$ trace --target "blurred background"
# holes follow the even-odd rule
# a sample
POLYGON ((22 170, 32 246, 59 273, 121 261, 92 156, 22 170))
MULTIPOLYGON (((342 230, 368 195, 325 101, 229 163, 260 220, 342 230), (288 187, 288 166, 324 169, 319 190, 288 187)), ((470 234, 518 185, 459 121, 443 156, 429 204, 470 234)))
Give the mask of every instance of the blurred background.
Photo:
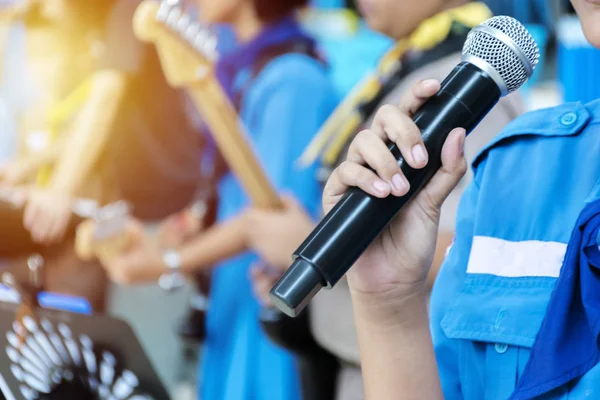
MULTIPOLYGON (((190 328, 194 309, 202 311, 205 306, 198 297, 198 285, 188 283, 172 293, 167 293, 155 283, 131 286, 110 283, 106 293, 107 304, 106 313, 127 321, 132 327, 155 368, 175 400, 198 399, 198 386, 202 384, 202 378, 198 378, 199 363, 203 355, 202 342, 190 328)), ((600 97, 600 87, 597 76, 600 63, 600 51, 592 48, 585 40, 577 18, 567 0, 485 0, 486 4, 495 15, 510 15, 524 23, 540 45, 541 59, 533 77, 521 91, 527 110, 551 106, 564 102, 576 101, 587 102, 600 97)), ((344 98, 366 74, 375 69, 383 55, 395 44, 393 40, 370 29, 362 18, 353 0, 312 0, 311 7, 300 14, 301 25, 316 38, 320 51, 328 62, 330 78, 338 101, 344 98)), ((10 162, 19 149, 18 116, 36 105, 41 91, 53 89, 48 85, 28 77, 41 66, 28 64, 25 44, 27 33, 26 23, 15 18, 14 22, 4 21, 1 26, 0 35, 4 44, 1 49, 2 74, 0 78, 0 163, 10 162)), ((235 50, 231 33, 225 26, 219 31, 222 53, 235 50)), ((0 5, 5 11, 14 6, 18 1, 2 0, 0 5)), ((63 79, 71 73, 67 70, 62 70, 63 79)))

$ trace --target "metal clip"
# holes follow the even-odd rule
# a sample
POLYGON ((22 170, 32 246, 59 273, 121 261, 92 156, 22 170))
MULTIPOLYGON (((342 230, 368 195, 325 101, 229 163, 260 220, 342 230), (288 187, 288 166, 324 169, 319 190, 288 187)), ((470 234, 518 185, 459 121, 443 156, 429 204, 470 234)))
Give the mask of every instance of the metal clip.
POLYGON ((109 204, 99 210, 97 214, 94 218, 96 227, 93 235, 94 239, 99 240, 105 239, 109 237, 121 234, 125 229, 127 221, 131 208, 127 202, 123 201, 113 203, 109 204))
POLYGON ((32 287, 39 289, 41 289, 43 285, 42 278, 42 270, 44 266, 44 260, 42 256, 38 254, 34 254, 27 259, 27 264, 29 271, 29 282, 32 287))

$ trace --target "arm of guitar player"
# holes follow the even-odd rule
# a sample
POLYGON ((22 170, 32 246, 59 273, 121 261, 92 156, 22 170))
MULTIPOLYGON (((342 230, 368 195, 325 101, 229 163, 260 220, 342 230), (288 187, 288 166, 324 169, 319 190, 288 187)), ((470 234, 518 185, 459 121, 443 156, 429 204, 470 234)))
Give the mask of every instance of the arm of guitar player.
MULTIPOLYGON (((150 237, 142 231, 138 222, 136 227, 123 234, 129 235, 128 240, 121 240, 122 234, 102 240, 93 239, 93 228, 80 230, 77 238, 77 249, 90 249, 90 253, 98 259, 113 281, 123 284, 141 284, 155 281, 168 270, 164 263, 162 251, 150 237)), ((211 268, 220 261, 243 253, 247 248, 247 240, 245 232, 246 216, 241 215, 221 224, 215 225, 193 238, 177 249, 181 259, 181 272, 188 275, 211 268)), ((80 256, 85 255, 86 252, 77 251, 80 256)))
POLYGON ((210 228, 188 242, 179 249, 179 253, 181 258, 182 271, 187 274, 193 274, 199 271, 208 269, 212 267, 217 263, 240 254, 247 250, 247 239, 245 233, 246 218, 243 214, 223 223, 214 225, 210 228))
POLYGON ((115 70, 104 70, 96 73, 92 79, 91 92, 88 100, 77 117, 73 131, 62 155, 57 161, 51 183, 51 189, 70 195, 75 194, 89 175, 98 159, 104 150, 109 139, 112 126, 126 89, 128 78, 126 74, 115 70))

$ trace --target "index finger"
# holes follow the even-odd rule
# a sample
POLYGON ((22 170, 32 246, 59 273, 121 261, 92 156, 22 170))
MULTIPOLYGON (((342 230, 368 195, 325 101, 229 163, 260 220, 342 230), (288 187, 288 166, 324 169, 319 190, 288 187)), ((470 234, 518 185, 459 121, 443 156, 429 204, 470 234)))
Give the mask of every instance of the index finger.
POLYGON ((412 116, 426 101, 440 90, 440 82, 434 79, 427 79, 419 82, 412 86, 410 90, 403 95, 398 106, 405 114, 412 116))

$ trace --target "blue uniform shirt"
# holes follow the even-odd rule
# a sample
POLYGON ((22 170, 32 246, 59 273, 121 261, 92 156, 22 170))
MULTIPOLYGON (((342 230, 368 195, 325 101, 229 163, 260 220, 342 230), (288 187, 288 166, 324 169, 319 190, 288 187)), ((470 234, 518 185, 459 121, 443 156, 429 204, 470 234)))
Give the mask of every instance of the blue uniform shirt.
MULTIPOLYGON (((566 248, 576 221, 585 204, 600 198, 600 100, 586 105, 572 103, 526 114, 507 126, 473 161, 474 179, 464 194, 458 209, 455 241, 440 272, 431 298, 431 321, 433 338, 445 397, 449 400, 458 399, 488 400, 508 399, 512 394, 529 358, 531 348, 542 323, 551 294, 560 272, 566 248)), ((580 379, 544 395, 539 399, 600 399, 600 368, 596 366, 580 379)))
MULTIPOLYGON (((207 338, 203 355, 201 394, 202 400, 298 400, 300 396, 299 380, 293 357, 270 342, 259 325, 260 306, 253 294, 249 274, 250 266, 259 259, 254 254, 243 254, 221 264, 214 270, 210 296, 211 305, 207 317, 207 338)), ((321 189, 315 177, 315 170, 294 168, 294 163, 332 110, 335 101, 325 68, 317 61, 303 54, 288 54, 275 58, 262 70, 245 94, 241 107, 241 116, 267 175, 280 192, 291 192, 313 214, 320 208, 321 189)), ((222 179, 219 188, 220 199, 218 220, 222 221, 235 217, 251 204, 235 176, 229 174, 222 179)), ((249 69, 239 72, 236 80, 243 80, 250 75, 249 69)))

